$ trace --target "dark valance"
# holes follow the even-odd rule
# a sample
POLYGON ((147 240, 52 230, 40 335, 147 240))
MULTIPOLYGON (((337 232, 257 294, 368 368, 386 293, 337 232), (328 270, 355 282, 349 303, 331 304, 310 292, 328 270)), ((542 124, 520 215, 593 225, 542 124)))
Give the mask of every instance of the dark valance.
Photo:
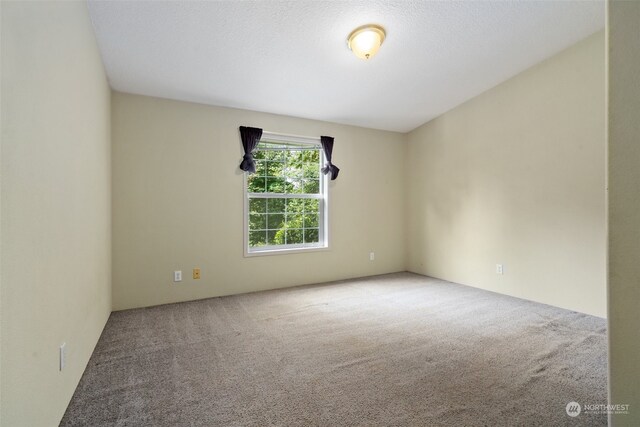
POLYGON ((256 169, 254 159, 252 154, 259 142, 262 136, 262 129, 250 127, 241 126, 239 127, 244 153, 243 159, 239 167, 242 170, 251 173, 255 173, 256 169))
POLYGON ((325 155, 326 161, 325 166, 321 170, 324 175, 330 174, 330 179, 335 180, 338 176, 339 171, 340 169, 332 163, 332 153, 334 142, 334 138, 327 136, 321 136, 321 144, 325 155))

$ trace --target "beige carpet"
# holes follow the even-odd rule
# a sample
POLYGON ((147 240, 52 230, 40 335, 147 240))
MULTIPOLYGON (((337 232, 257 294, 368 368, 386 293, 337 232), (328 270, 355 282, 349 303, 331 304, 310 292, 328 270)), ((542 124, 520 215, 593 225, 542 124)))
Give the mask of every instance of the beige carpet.
POLYGON ((564 410, 570 400, 583 404, 606 404, 606 328, 602 319, 408 273, 203 300, 113 313, 62 421, 61 426, 519 426, 606 425, 606 416, 583 413, 572 419, 564 410))

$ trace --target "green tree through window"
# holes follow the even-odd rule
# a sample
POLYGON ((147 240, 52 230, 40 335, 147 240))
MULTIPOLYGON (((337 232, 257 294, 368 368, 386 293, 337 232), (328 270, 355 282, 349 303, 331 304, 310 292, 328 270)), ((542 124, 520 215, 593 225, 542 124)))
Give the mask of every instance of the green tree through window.
POLYGON ((250 253, 271 249, 315 247, 323 246, 324 212, 323 176, 320 172, 322 156, 320 147, 315 144, 285 143, 261 140, 254 154, 256 165, 256 174, 247 175, 248 218, 248 246, 250 253))

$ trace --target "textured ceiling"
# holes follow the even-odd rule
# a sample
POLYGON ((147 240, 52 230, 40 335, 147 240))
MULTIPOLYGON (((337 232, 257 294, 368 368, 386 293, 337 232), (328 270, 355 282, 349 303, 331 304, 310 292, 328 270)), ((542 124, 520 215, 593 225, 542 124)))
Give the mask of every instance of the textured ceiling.
POLYGON ((117 91, 336 122, 386 130, 409 131, 604 27, 604 1, 431 2, 427 1, 274 1, 88 1, 89 9, 110 83, 117 91), (346 47, 346 38, 352 29, 366 23, 378 23, 386 28, 387 38, 377 56, 367 62, 356 58, 346 47))

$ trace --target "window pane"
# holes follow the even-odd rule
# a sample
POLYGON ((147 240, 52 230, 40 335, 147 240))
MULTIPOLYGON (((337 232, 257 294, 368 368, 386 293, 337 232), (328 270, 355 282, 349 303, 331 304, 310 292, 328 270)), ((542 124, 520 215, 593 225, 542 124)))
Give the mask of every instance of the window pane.
POLYGON ((303 242, 303 231, 300 229, 287 229, 286 232, 286 243, 289 244, 302 244, 303 242))
POLYGON ((302 213, 304 209, 304 199, 290 198, 288 198, 286 204, 286 212, 289 213, 302 213))
POLYGON ((318 194, 320 189, 319 182, 318 178, 315 180, 305 180, 303 184, 303 186, 302 193, 311 194, 318 194))
POLYGON ((257 160, 255 161, 256 169, 255 176, 266 176, 266 165, 264 161, 262 160, 257 160))
POLYGON ((319 200, 315 199, 306 199, 305 202, 305 212, 310 213, 320 212, 319 211, 319 200))
POLYGON ((295 193, 295 182, 293 182, 290 178, 286 178, 285 181, 284 193, 295 193))
POLYGON ((268 214, 267 217, 267 227, 264 228, 274 229, 278 229, 284 226, 284 214, 268 214))
POLYGON ((304 239, 305 243, 315 243, 319 242, 319 231, 316 227, 316 229, 305 229, 304 232, 304 239))
POLYGON ((285 207, 286 199, 284 198, 274 198, 270 199, 266 199, 267 205, 267 212, 272 213, 284 213, 285 211, 285 207))
POLYGON ((318 162, 314 163, 305 163, 304 166, 304 177, 307 178, 311 178, 318 179, 320 175, 319 166, 318 162))
POLYGON ((264 152, 265 158, 271 161, 283 162, 285 159, 285 154, 283 151, 275 150, 265 150, 264 152))
POLYGON ((249 234, 249 245, 252 247, 265 245, 266 243, 266 232, 264 231, 251 231, 249 234))
POLYGON ((289 214, 288 212, 287 216, 286 221, 287 228, 303 228, 303 216, 299 214, 289 214))
POLYGON ((249 209, 250 213, 262 213, 266 212, 266 199, 253 198, 249 200, 249 209))
POLYGON ((283 178, 275 177, 267 177, 267 192, 276 193, 284 193, 285 191, 285 181, 283 178))
POLYGON ((267 228, 266 215, 262 214, 250 214, 249 219, 249 229, 252 230, 263 230, 267 228))
POLYGON ((259 193, 265 192, 265 178, 252 174, 247 178, 248 188, 248 192, 251 192, 256 193, 261 192, 259 193))
POLYGON ((303 168, 303 163, 298 159, 294 156, 287 159, 287 163, 285 168, 283 170, 283 174, 289 178, 296 180, 302 178, 304 173, 303 168))
POLYGON ((290 184, 288 188, 288 192, 294 194, 305 194, 304 181, 300 179, 291 179, 290 184))
POLYGON ((318 221, 319 215, 317 214, 305 214, 303 219, 305 228, 317 228, 318 226, 318 221))
POLYGON ((275 177, 279 177, 283 176, 284 163, 282 162, 272 161, 268 161, 266 164, 266 175, 268 176, 275 177))
POLYGON ((270 245, 275 245, 284 244, 284 234, 282 231, 276 230, 268 230, 267 233, 267 244, 270 245), (280 233, 280 235, 277 234, 280 233))

